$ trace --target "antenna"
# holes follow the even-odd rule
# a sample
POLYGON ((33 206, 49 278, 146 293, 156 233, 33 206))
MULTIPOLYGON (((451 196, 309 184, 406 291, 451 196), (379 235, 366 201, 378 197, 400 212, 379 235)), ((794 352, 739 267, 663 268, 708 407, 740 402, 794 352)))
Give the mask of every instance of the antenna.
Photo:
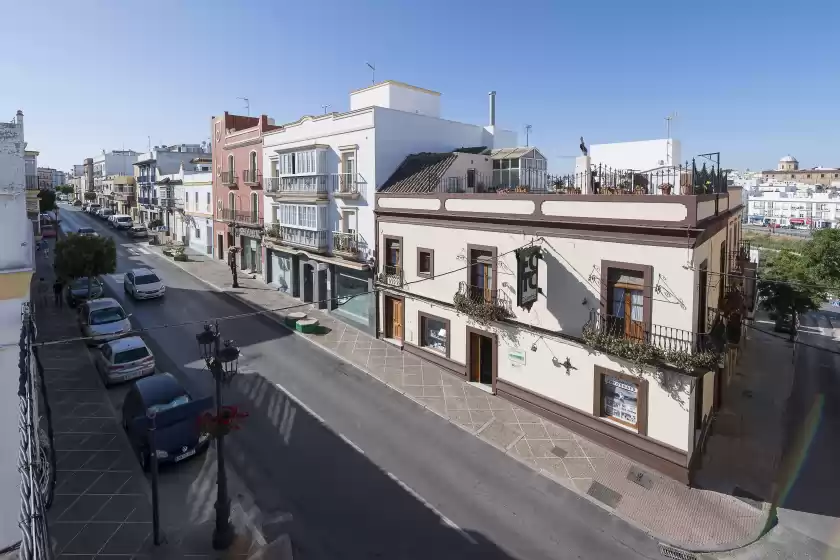
POLYGON ((324 104, 326 105, 321 105, 324 111, 324 114, 327 114, 327 109, 332 106, 329 104, 324 104))
POLYGON ((667 140, 666 145, 666 161, 665 159, 667 165, 673 165, 672 157, 671 142, 671 125, 672 121, 678 117, 678 113, 675 111, 665 117, 666 123, 666 136, 667 140))
POLYGON ((371 69, 372 73, 372 84, 375 84, 375 73, 376 69, 374 65, 369 62, 366 62, 366 65, 371 69))
POLYGON ((525 125, 526 143, 526 147, 529 147, 529 138, 530 132, 532 128, 532 125, 528 124, 525 125))
POLYGON ((237 97, 237 99, 246 101, 245 102, 246 110, 246 115, 250 117, 250 102, 249 98, 245 97, 237 97))
POLYGON ((147 136, 148 147, 148 151, 151 152, 151 143, 150 136, 147 136))

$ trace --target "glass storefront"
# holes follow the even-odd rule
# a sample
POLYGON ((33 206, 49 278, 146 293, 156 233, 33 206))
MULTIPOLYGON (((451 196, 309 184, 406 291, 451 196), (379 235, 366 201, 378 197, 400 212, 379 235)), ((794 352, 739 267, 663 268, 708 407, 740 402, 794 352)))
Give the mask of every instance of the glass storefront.
POLYGON ((277 287, 282 291, 288 293, 292 293, 293 275, 292 257, 275 251, 270 251, 270 277, 269 282, 277 287))
POLYGON ((368 278, 365 272, 360 272, 337 269, 335 275, 335 284, 333 290, 337 299, 337 305, 334 312, 352 321, 368 327, 372 322, 371 310, 374 299, 374 294, 369 292, 368 278))
POLYGON ((438 352, 444 354, 447 352, 447 345, 448 335, 445 321, 429 317, 421 317, 421 346, 438 352))

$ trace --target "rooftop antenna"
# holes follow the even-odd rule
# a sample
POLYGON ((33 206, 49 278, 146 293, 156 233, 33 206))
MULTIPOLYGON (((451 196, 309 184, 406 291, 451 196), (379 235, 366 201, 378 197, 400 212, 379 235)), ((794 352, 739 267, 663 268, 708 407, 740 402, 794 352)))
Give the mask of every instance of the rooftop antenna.
POLYGON ((529 147, 529 138, 530 132, 532 128, 532 125, 528 124, 525 125, 526 141, 526 147, 529 147))
POLYGON ((332 106, 329 104, 324 104, 326 105, 321 105, 322 109, 323 108, 325 116, 327 113, 327 109, 332 106))
POLYGON ((250 102, 249 98, 245 97, 237 97, 237 99, 242 100, 244 100, 246 108, 246 115, 250 117, 250 102))
POLYGON ((151 143, 150 136, 147 136, 148 147, 148 151, 151 152, 151 143))
POLYGON ((375 73, 376 69, 374 65, 369 62, 366 62, 366 65, 371 69, 372 73, 372 84, 375 84, 375 73))
POLYGON ((666 165, 673 165, 672 157, 671 142, 671 125, 672 121, 678 117, 678 114, 675 110, 674 112, 665 117, 666 123, 666 136, 667 140, 666 147, 666 165))

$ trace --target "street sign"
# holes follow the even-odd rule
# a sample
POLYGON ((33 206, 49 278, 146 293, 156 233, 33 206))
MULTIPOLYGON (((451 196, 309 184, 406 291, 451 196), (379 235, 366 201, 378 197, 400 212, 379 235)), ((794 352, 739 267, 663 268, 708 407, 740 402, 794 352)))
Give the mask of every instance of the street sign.
POLYGON ((515 250, 517 263, 517 306, 530 311, 531 307, 537 300, 539 292, 538 273, 539 265, 539 261, 541 257, 541 248, 534 246, 521 249, 515 250))

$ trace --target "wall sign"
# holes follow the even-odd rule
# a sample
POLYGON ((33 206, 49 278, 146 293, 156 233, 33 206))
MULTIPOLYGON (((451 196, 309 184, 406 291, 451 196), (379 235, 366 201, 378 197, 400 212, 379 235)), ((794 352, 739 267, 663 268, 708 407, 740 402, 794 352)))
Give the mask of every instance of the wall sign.
POLYGON ((260 239, 262 238, 262 231, 256 229, 244 227, 237 227, 236 230, 239 235, 251 238, 260 239))
POLYGON ((526 363, 526 354, 524 350, 518 349, 512 349, 508 351, 508 358, 512 365, 519 366, 524 366, 526 363))
POLYGON ((531 307, 537 300, 539 292, 538 275, 539 261, 542 255, 539 247, 534 246, 516 250, 517 270, 517 306, 530 311, 531 307))

